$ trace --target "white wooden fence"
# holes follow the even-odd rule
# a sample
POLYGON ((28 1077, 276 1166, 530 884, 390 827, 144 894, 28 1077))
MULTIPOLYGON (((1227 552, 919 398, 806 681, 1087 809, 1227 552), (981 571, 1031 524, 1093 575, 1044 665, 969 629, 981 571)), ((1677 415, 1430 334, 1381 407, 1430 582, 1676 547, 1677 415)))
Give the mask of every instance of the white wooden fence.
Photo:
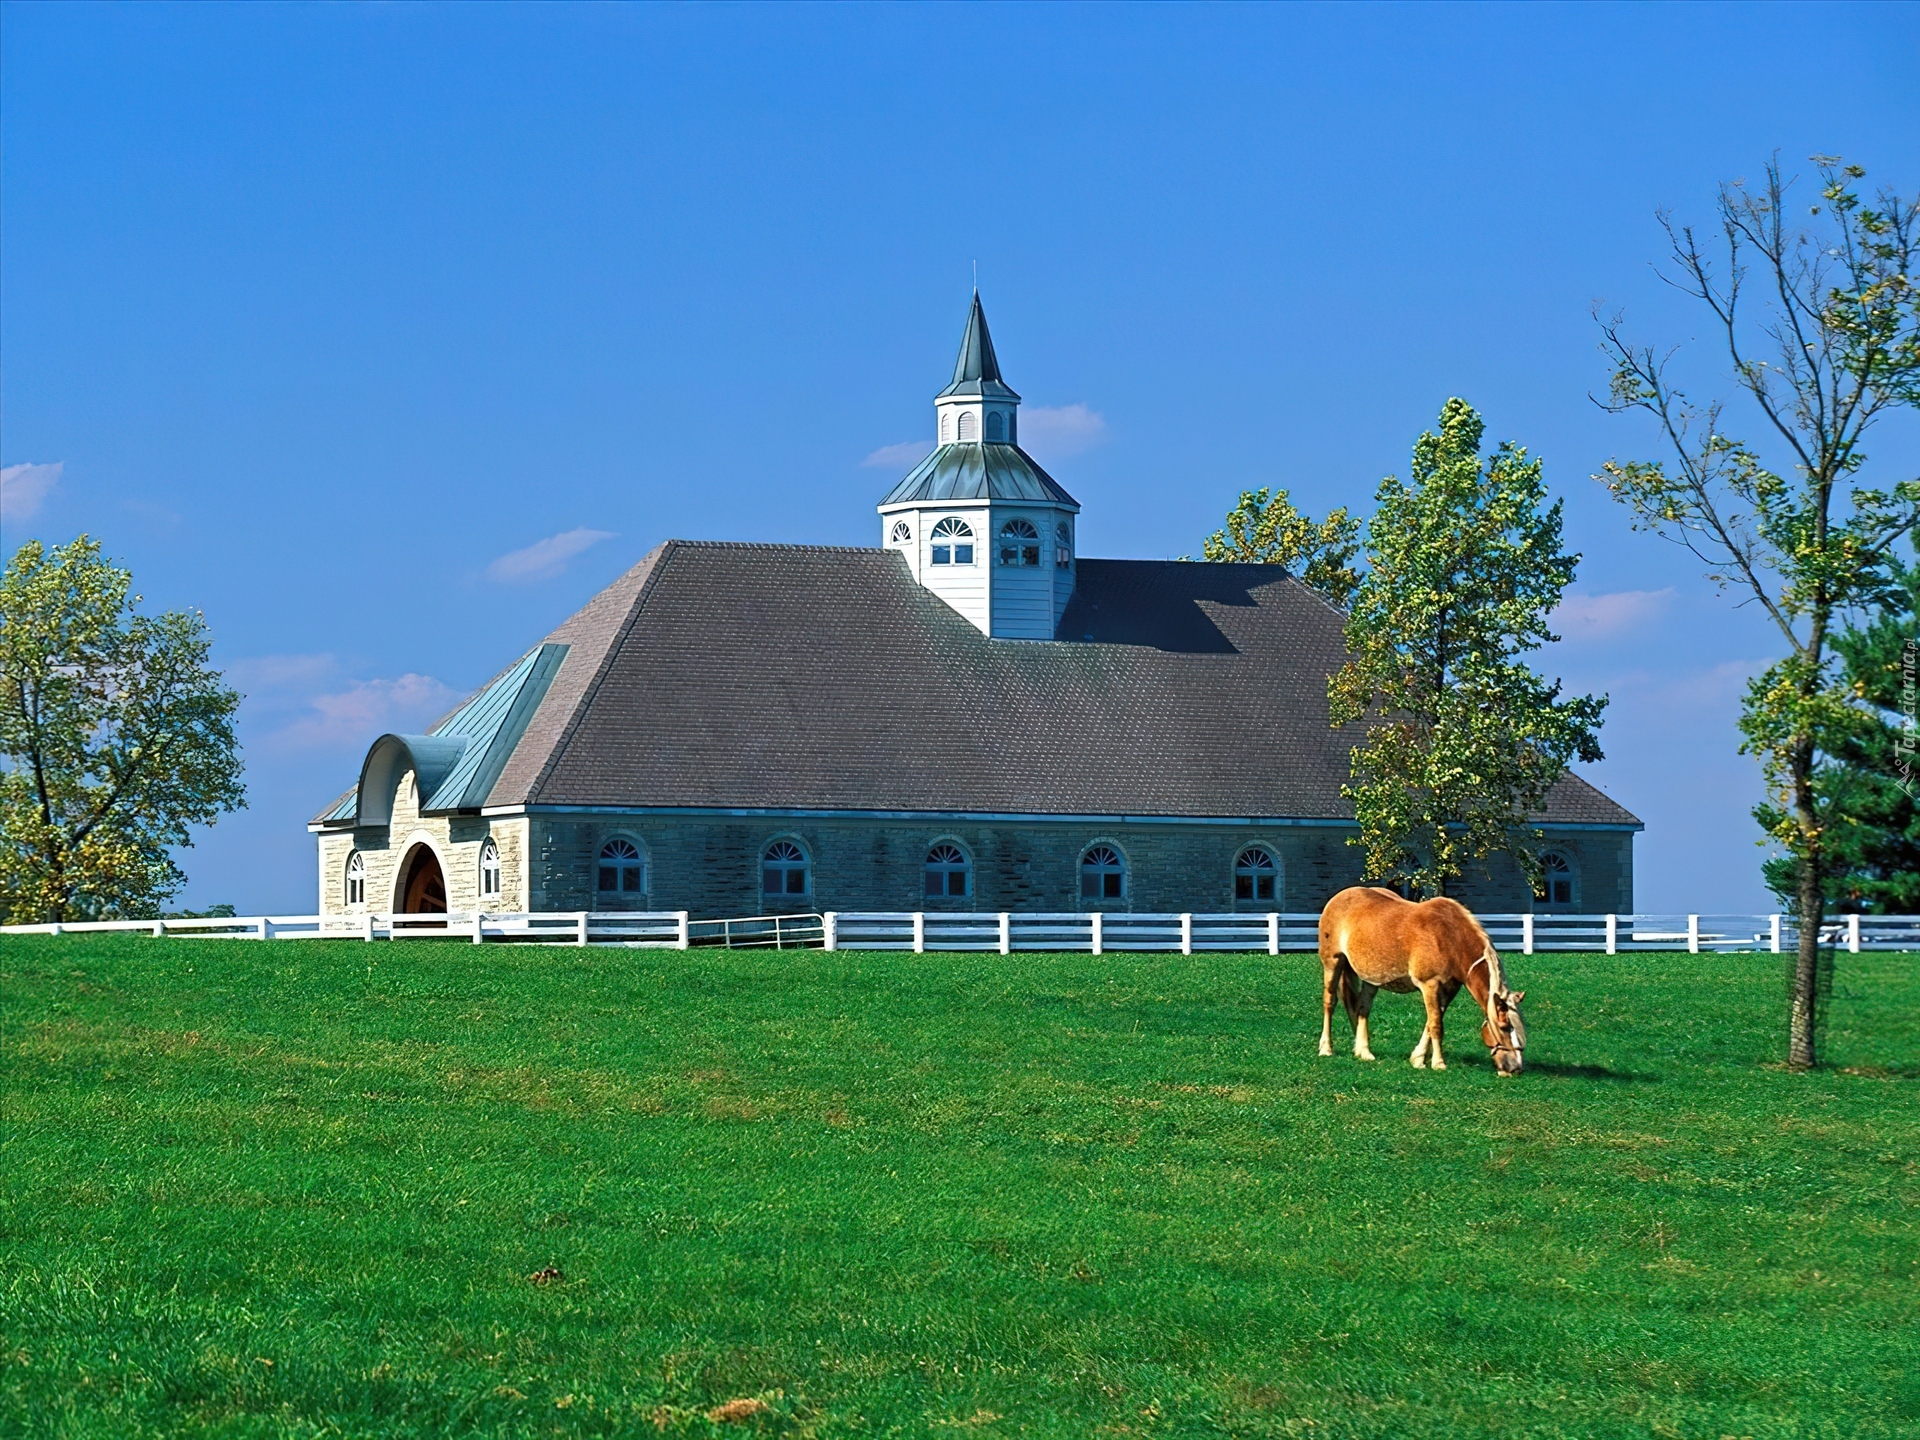
MULTIPOLYGON (((0 935, 131 932, 163 936, 262 939, 321 938, 375 940, 425 939, 614 945, 686 949, 695 947, 1018 952, 1314 952, 1317 948, 1317 913, 1229 914, 850 912, 694 920, 685 912, 456 913, 447 915, 273 916, 168 920, 163 919, 0 926, 0 935)), ((1683 914, 1587 915, 1513 914, 1479 916, 1498 949, 1505 953, 1675 951, 1780 953, 1797 949, 1797 933, 1790 916, 1683 914)), ((1822 927, 1822 943, 1851 951, 1920 950, 1920 918, 1845 915, 1822 927)))

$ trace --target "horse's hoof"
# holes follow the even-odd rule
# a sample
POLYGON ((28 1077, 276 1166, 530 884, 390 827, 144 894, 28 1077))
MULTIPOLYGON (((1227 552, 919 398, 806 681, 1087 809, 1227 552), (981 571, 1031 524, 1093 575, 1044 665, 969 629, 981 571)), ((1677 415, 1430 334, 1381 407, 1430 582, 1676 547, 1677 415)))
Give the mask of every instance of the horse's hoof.
POLYGON ((1413 1068, 1426 1068, 1426 1060, 1423 1052, 1415 1052, 1410 1058, 1410 1063, 1413 1068))
POLYGON ((1356 1058, 1364 1062, 1371 1062, 1375 1061, 1377 1057, 1373 1055, 1369 1050, 1365 1052, 1355 1052, 1356 1058))
POLYGON ((1322 1057, 1331 1057, 1334 1053, 1330 1045, 1323 1045, 1319 1047, 1318 1054, 1322 1057))
POLYGON ((1433 1070, 1442 1071, 1448 1068, 1444 1061, 1435 1061, 1431 1067, 1433 1070))

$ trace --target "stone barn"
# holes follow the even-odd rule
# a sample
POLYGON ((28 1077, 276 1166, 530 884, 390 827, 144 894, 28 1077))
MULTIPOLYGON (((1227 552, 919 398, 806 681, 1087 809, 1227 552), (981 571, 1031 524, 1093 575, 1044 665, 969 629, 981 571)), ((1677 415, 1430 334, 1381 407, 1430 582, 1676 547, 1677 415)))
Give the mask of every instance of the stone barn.
MULTIPOLYGON (((1340 797, 1356 735, 1328 727, 1327 678, 1343 661, 1342 614, 1275 566, 1081 558, 1074 537, 1080 505, 1018 445, 1018 395, 1004 383, 976 294, 952 382, 935 397, 937 447, 880 502, 878 548, 670 541, 657 547, 428 733, 374 738, 356 784, 317 817, 320 912, 685 910, 702 917, 821 911, 1311 911, 1361 874, 1351 806, 1340 797)), ((1482 911, 1632 912, 1635 816, 1572 774, 1557 784, 1536 821, 1546 836, 1547 893, 1535 896, 1510 861, 1466 880, 1455 893, 1482 911)))

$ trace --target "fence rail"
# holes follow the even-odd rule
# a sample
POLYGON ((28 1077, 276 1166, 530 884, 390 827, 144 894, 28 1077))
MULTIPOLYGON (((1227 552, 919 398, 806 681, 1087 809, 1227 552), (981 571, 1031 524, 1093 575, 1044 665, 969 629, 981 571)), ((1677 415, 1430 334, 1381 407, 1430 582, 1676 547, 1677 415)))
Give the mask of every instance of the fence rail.
MULTIPOLYGON (((0 926, 0 934, 65 934, 139 932, 160 936, 256 939, 342 938, 367 940, 449 939, 489 942, 594 944, 686 949, 693 947, 1016 952, 1311 952, 1317 949, 1317 913, 839 912, 694 920, 685 912, 584 912, 377 914, 354 916, 272 916, 104 921, 0 926)), ((1791 916, 1743 914, 1491 914, 1478 917, 1501 952, 1527 954, 1556 951, 1792 952, 1799 938, 1791 916)), ((1920 917, 1843 915, 1822 926, 1821 944, 1853 951, 1920 951, 1920 917)))

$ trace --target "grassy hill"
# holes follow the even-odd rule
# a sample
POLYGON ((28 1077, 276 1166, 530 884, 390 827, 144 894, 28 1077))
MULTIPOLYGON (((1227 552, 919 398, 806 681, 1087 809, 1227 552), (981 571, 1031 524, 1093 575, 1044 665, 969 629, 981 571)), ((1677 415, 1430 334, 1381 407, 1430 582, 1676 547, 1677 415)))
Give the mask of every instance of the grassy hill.
POLYGON ((1912 956, 1841 956, 1824 1072, 1796 1078, 1780 1071, 1782 976, 1773 957, 1513 957, 1533 1033, 1525 1076, 1495 1078, 1465 1002, 1455 1005, 1449 1072, 1411 1071, 1418 999, 1384 995, 1375 1011, 1376 1064, 1317 1058, 1318 968, 1312 957, 788 954, 73 937, 1 940, 0 1433, 65 1436, 740 1435, 1885 1436, 1920 1433, 1920 969, 1912 956))

